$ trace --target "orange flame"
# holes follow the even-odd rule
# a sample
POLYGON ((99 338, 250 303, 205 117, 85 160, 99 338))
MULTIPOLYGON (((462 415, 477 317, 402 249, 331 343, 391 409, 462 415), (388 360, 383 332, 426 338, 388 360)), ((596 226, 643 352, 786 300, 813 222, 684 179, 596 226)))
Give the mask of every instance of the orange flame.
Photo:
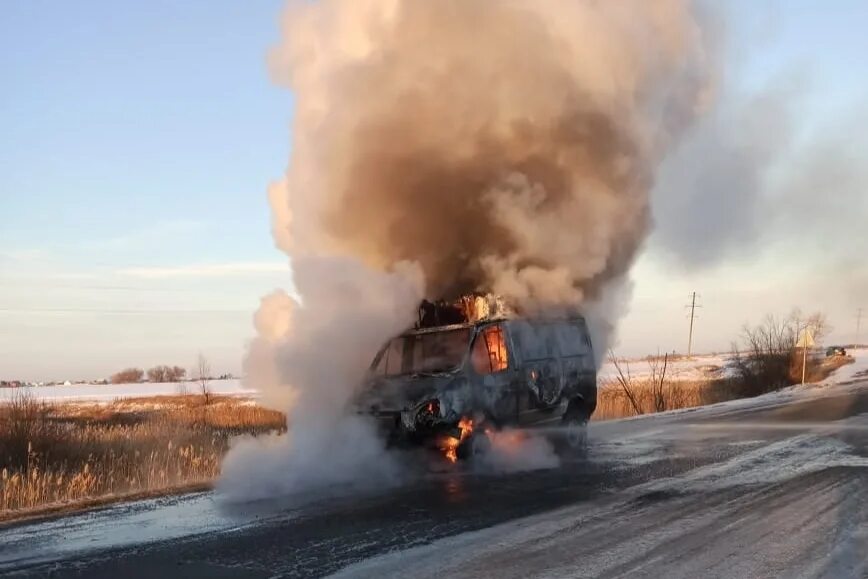
POLYGON ((473 431, 473 421, 468 418, 463 418, 458 422, 459 437, 449 436, 443 438, 440 442, 440 448, 444 453, 444 455, 450 462, 455 463, 457 460, 457 450, 460 445, 473 431))

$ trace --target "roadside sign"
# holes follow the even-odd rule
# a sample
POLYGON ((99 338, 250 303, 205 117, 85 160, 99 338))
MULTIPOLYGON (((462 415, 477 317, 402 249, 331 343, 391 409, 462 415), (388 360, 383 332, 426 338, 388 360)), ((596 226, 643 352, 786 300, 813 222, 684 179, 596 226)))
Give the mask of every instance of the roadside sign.
POLYGON ((804 329, 800 334, 798 339, 796 343, 796 348, 811 348, 815 346, 815 342, 812 334, 809 329, 804 329))

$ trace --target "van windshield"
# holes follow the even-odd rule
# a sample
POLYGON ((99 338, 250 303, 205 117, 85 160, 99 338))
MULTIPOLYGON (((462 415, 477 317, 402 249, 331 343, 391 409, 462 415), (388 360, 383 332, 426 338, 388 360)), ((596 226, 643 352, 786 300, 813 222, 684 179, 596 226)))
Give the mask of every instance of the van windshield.
POLYGON ((430 372, 443 372, 456 369, 461 365, 468 349, 471 333, 468 327, 438 332, 431 332, 399 336, 390 341, 382 352, 373 370, 376 375, 390 376, 430 372))

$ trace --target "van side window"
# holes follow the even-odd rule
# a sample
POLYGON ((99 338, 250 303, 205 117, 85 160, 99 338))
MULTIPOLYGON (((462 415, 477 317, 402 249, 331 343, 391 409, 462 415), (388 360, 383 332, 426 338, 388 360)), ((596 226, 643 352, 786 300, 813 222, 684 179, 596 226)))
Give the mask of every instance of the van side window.
POLYGON ((482 330, 477 336, 471 354, 471 362, 476 373, 482 375, 504 371, 508 368, 508 355, 505 337, 502 326, 498 324, 489 326, 482 330))
POLYGON ((374 374, 384 376, 400 374, 402 369, 402 360, 404 352, 404 340, 397 338, 390 341, 386 347, 382 352, 380 358, 374 371, 374 374))
POLYGON ((555 334, 553 325, 549 323, 532 323, 522 320, 514 322, 511 326, 513 339, 521 351, 523 360, 539 360, 555 358, 558 354, 555 334))
POLYGON ((588 343, 587 332, 575 322, 571 321, 566 321, 557 325, 556 330, 562 355, 568 357, 583 355, 588 352, 588 343))

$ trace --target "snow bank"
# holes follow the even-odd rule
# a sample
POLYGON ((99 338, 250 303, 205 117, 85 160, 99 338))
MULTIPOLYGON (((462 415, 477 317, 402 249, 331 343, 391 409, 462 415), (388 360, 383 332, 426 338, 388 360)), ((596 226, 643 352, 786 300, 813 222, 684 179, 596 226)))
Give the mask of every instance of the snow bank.
POLYGON ((836 370, 824 383, 827 384, 842 384, 851 382, 855 380, 868 380, 868 349, 861 348, 848 351, 848 355, 854 358, 854 363, 846 365, 836 370))

